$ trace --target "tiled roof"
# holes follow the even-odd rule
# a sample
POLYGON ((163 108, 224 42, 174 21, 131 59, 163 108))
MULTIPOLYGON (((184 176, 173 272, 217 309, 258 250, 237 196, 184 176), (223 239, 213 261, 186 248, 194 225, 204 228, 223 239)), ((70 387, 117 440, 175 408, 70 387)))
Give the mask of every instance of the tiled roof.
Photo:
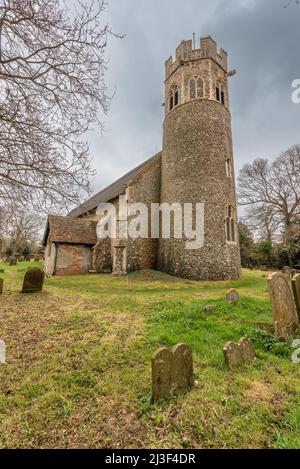
POLYGON ((141 173, 150 165, 157 159, 158 161, 161 157, 161 153, 159 153, 147 160, 143 163, 132 170, 110 185, 89 199, 81 205, 71 211, 67 216, 74 218, 79 217, 87 212, 91 211, 96 209, 99 203, 105 203, 110 201, 124 192, 127 185, 141 173))
POLYGON ((61 216, 50 216, 49 215, 43 240, 43 245, 47 244, 48 235, 50 234, 50 242, 56 242, 72 244, 76 244, 95 245, 97 242, 96 226, 98 222, 80 218, 73 218, 61 216))

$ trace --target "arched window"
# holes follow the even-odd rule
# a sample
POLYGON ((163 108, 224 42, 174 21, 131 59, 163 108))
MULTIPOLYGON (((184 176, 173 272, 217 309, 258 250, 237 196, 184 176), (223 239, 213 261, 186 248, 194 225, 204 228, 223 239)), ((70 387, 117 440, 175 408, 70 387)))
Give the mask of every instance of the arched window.
POLYGON ((169 109, 171 110, 176 106, 179 104, 179 90, 177 85, 175 85, 170 89, 169 102, 169 109))
POLYGON ((228 208, 227 215, 225 223, 226 239, 229 242, 236 242, 236 222, 235 211, 233 207, 229 206, 228 208))
POLYGON ((220 102, 224 105, 225 105, 225 88, 223 84, 218 81, 216 84, 216 100, 220 102))
POLYGON ((226 159, 226 174, 229 178, 231 175, 231 161, 228 157, 228 159, 226 159))
POLYGON ((197 77, 192 77, 189 81, 189 97, 190 99, 203 98, 204 96, 204 83, 202 78, 195 76, 197 77))

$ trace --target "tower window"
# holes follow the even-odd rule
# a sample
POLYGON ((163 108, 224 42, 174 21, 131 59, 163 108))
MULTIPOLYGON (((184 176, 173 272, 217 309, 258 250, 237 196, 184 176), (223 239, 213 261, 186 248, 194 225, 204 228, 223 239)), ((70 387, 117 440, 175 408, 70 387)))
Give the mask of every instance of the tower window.
POLYGON ((171 110, 176 106, 179 104, 179 90, 177 86, 173 86, 170 91, 169 104, 170 102, 170 110, 171 110))
POLYGON ((236 228, 235 211, 233 207, 229 205, 228 209, 225 224, 226 238, 227 242, 236 242, 236 228))
POLYGON ((231 162, 229 158, 226 161, 226 174, 229 178, 231 175, 231 162))
POLYGON ((221 103, 225 105, 225 95, 223 89, 221 92, 221 103))
POLYGON ((220 101, 220 90, 218 86, 216 88, 216 97, 217 101, 221 102, 220 101))
POLYGON ((204 96, 204 83, 202 78, 195 76, 197 77, 192 77, 189 81, 189 97, 190 99, 203 98, 204 96))

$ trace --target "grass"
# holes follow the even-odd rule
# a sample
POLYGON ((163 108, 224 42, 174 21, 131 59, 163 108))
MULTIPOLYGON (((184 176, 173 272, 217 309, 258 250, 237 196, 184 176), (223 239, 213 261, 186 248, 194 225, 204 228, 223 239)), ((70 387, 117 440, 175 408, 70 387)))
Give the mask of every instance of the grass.
POLYGON ((105 275, 93 275, 46 279, 44 292, 25 296, 19 293, 25 269, 31 264, 22 263, 15 267, 0 264, 0 269, 6 269, 0 276, 5 279, 4 293, 0 298, 0 339, 5 340, 7 348, 7 364, 0 366, 0 448, 79 448, 300 448, 300 366, 291 362, 292 349, 290 344, 279 344, 273 339, 271 313, 268 297, 265 273, 244 271, 241 280, 229 282, 195 282, 178 279, 153 271, 138 272, 120 279, 105 275), (186 342, 193 347, 196 384, 192 392, 151 405, 151 373, 150 362, 153 352, 162 345, 170 347, 179 342, 186 342), (229 371, 224 362, 222 350, 227 340, 238 340, 244 335, 254 340, 258 356, 257 361, 236 371, 229 371), (231 306, 224 301, 225 292, 232 287, 238 288, 241 298, 237 307, 231 306), (216 307, 212 313, 204 313, 204 306, 213 303, 216 307))

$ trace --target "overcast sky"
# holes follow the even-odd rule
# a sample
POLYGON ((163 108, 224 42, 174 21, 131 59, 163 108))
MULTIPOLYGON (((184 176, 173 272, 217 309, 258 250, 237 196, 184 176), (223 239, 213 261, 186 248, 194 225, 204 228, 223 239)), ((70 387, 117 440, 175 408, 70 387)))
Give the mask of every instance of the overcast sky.
POLYGON ((93 188, 98 191, 161 149, 162 143, 164 61, 175 53, 175 49, 182 39, 192 39, 192 32, 196 33, 198 42, 200 38, 210 34, 229 55, 229 68, 237 68, 238 74, 230 80, 230 91, 236 173, 246 163, 258 157, 274 158, 289 146, 300 142, 299 128, 300 114, 300 105, 293 104, 291 98, 293 80, 300 77, 300 6, 293 0, 254 0, 110 0, 105 16, 114 31, 127 35, 123 40, 110 39, 108 51, 110 62, 106 78, 110 91, 116 90, 109 114, 103 117, 106 131, 102 134, 96 129, 88 135, 97 174, 93 188))

